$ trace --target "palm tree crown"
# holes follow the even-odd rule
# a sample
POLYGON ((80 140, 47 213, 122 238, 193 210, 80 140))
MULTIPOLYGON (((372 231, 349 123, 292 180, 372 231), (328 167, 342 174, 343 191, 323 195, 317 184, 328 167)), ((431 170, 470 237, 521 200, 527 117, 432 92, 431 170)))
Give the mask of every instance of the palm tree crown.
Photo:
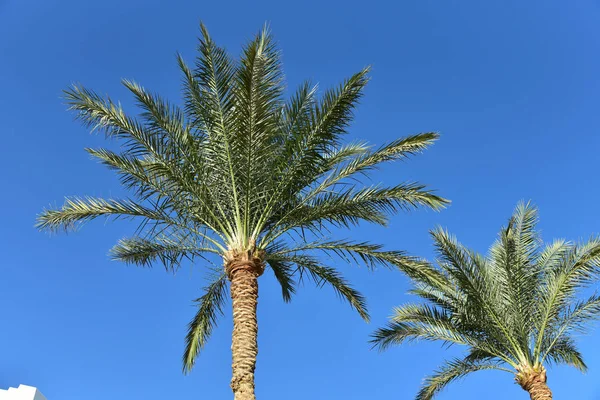
POLYGON ((552 398, 546 386, 546 364, 569 364, 585 372, 586 366, 573 338, 573 333, 587 330, 591 321, 600 317, 600 297, 595 295, 580 301, 580 291, 596 279, 600 265, 600 238, 593 238, 586 242, 577 244, 559 239, 544 247, 536 230, 537 210, 528 203, 519 203, 506 227, 502 228, 487 257, 482 256, 466 248, 442 228, 431 232, 438 257, 437 267, 424 262, 420 272, 411 274, 414 289, 410 292, 425 300, 425 304, 410 304, 396 308, 388 326, 375 332, 373 342, 381 348, 411 340, 435 340, 468 346, 468 353, 465 357, 449 361, 433 375, 426 379, 417 399, 421 400, 430 399, 449 383, 472 372, 487 369, 497 369, 515 374, 516 381, 536 399, 552 398))
MULTIPOLYGON (((438 136, 432 132, 398 139, 376 150, 362 142, 341 144, 367 81, 367 68, 317 97, 317 87, 305 82, 286 102, 279 53, 269 32, 265 29, 244 47, 239 61, 232 60, 223 49, 216 46, 203 25, 195 67, 190 68, 180 56, 178 62, 183 75, 184 106, 180 108, 149 92, 133 81, 122 81, 136 99, 142 113, 137 117, 128 116, 119 104, 77 84, 66 91, 68 103, 86 125, 122 142, 124 151, 117 153, 104 149, 87 149, 89 153, 118 174, 134 199, 68 198, 62 208, 46 210, 38 217, 38 228, 48 230, 71 229, 83 222, 99 217, 138 217, 141 223, 135 236, 120 240, 110 252, 115 259, 144 266, 159 262, 169 270, 175 270, 184 259, 204 259, 212 253, 224 262, 198 301, 198 313, 190 323, 183 363, 188 371, 212 330, 224 304, 226 288, 240 269, 252 270, 246 278, 259 277, 268 266, 280 284, 284 300, 290 300, 299 278, 306 276, 330 285, 358 311, 363 318, 368 319, 364 298, 346 282, 336 269, 321 263, 318 252, 330 253, 352 262, 362 262, 370 266, 393 263, 404 257, 401 252, 383 251, 379 245, 329 239, 327 226, 350 227, 362 221, 384 225, 390 213, 423 206, 438 210, 448 202, 417 183, 401 183, 394 186, 362 185, 364 175, 381 163, 403 159, 428 147, 438 136)), ((251 284, 252 295, 245 304, 249 310, 256 307, 257 286, 251 284)), ((231 289, 235 310, 238 286, 231 289)))

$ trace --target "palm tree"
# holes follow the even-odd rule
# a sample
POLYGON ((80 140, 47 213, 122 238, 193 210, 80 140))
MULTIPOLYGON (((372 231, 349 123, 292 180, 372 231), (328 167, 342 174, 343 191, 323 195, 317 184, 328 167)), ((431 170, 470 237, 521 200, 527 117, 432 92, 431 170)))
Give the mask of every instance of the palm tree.
POLYGON ((254 399, 254 375, 257 352, 257 319, 258 279, 268 266, 280 284, 284 301, 289 301, 299 280, 305 277, 331 285, 364 319, 368 319, 364 297, 349 285, 337 270, 320 262, 319 253, 331 254, 351 262, 361 262, 371 267, 410 260, 400 252, 383 251, 379 245, 328 238, 328 227, 347 228, 364 221, 385 226, 389 213, 423 206, 438 210, 448 202, 418 183, 401 183, 394 186, 362 185, 361 181, 369 171, 384 162, 403 159, 428 147, 438 136, 434 133, 424 133, 396 140, 376 150, 362 142, 342 144, 342 140, 367 81, 368 68, 359 72, 318 98, 316 86, 304 83, 286 103, 279 53, 269 32, 265 28, 244 47, 240 61, 235 63, 223 49, 214 44, 205 27, 201 26, 202 34, 195 66, 191 68, 178 56, 179 67, 183 73, 184 108, 180 108, 149 92, 133 81, 123 81, 126 88, 131 91, 142 111, 139 117, 129 117, 117 102, 77 85, 66 90, 67 102, 85 124, 121 141, 124 151, 119 154, 106 149, 87 149, 89 153, 118 174, 124 186, 132 192, 134 199, 67 198, 62 208, 46 210, 38 217, 38 228, 51 231, 74 228, 79 224, 99 217, 138 218, 141 224, 133 237, 120 240, 111 251, 113 259, 143 266, 161 262, 168 270, 176 270, 184 260, 204 260, 210 265, 211 255, 220 261, 204 293, 198 300, 198 312, 189 325, 183 362, 185 372, 190 370, 221 314, 229 284, 233 312, 232 363, 233 375, 231 386, 237 400, 254 399))
POLYGON ((600 317, 600 297, 595 295, 580 301, 581 291, 597 278, 600 265, 600 237, 579 244, 558 240, 544 247, 536 230, 537 210, 529 203, 519 203, 506 227, 502 228, 487 257, 482 256, 464 247, 446 231, 439 228, 431 232, 438 257, 437 267, 424 262, 419 270, 410 274, 414 287, 410 292, 425 300, 425 304, 410 304, 396 308, 387 327, 377 330, 373 336, 373 342, 382 349, 411 340, 429 340, 468 346, 466 357, 449 361, 425 381, 417 396, 419 400, 430 399, 448 384, 472 372, 493 369, 509 372, 514 375, 517 383, 530 394, 532 400, 552 400, 552 394, 547 385, 546 368, 547 364, 569 364, 584 372, 587 368, 574 340, 573 333, 585 331, 592 321, 600 317))

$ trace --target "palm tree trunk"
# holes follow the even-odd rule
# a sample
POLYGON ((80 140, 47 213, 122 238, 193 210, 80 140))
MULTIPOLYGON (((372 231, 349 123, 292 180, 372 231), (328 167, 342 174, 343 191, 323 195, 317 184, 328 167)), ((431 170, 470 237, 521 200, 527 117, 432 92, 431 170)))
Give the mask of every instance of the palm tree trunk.
POLYGON ((255 400, 255 394, 254 373, 258 351, 257 338, 258 329, 257 320, 258 286, 258 278, 264 270, 261 260, 254 257, 250 251, 237 256, 227 263, 226 268, 231 284, 231 293, 233 312, 232 357, 232 373, 231 386, 235 400, 255 400))
POLYGON ((546 383, 547 382, 539 381, 532 383, 528 390, 531 400, 552 400, 552 393, 546 383))

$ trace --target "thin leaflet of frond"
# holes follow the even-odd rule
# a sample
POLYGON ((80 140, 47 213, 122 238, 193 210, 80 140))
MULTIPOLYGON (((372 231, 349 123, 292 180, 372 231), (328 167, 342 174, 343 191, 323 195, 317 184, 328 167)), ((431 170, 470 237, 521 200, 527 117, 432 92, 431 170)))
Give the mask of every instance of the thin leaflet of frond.
POLYGON ((428 285, 418 282, 414 286, 414 288, 407 291, 407 293, 417 296, 434 305, 441 308, 449 311, 454 313, 455 307, 451 299, 448 299, 445 293, 428 285))
POLYGON ((487 335, 493 338, 507 348, 507 352, 511 354, 516 354, 515 357, 522 353, 527 358, 529 355, 528 344, 523 342, 520 337, 515 326, 515 320, 510 314, 510 308, 508 304, 501 294, 506 288, 496 288, 505 284, 500 280, 496 279, 495 271, 493 271, 493 263, 486 258, 467 249, 472 264, 476 267, 474 274, 480 276, 480 281, 487 289, 485 298, 480 298, 479 301, 485 301, 486 307, 474 302, 472 297, 467 296, 463 306, 463 320, 464 324, 474 326, 477 330, 485 331, 487 335), (521 352, 515 352, 514 347, 516 342, 521 352))
POLYGON ((469 362, 491 361, 497 358, 497 356, 484 350, 482 350, 478 348, 470 348, 467 354, 464 358, 464 361, 469 362))
POLYGON ((451 313, 444 309, 426 304, 412 304, 408 303, 394 308, 394 312, 391 318, 392 321, 400 323, 419 323, 431 325, 436 324, 444 325, 446 329, 457 330, 457 328, 454 324, 451 313))
MULTIPOLYGON (((275 217, 270 213, 273 208, 268 206, 258 208, 262 211, 262 217, 257 225, 256 232, 260 228, 264 228, 265 222, 270 219, 278 223, 286 217, 290 213, 294 212, 295 208, 308 204, 313 197, 311 186, 318 186, 322 180, 317 176, 333 169, 340 164, 349 162, 356 156, 364 153, 368 151, 368 145, 360 143, 353 143, 334 149, 330 149, 325 153, 319 155, 319 159, 324 163, 321 167, 317 167, 314 162, 312 166, 312 172, 307 173, 306 176, 313 176, 315 185, 311 184, 303 189, 302 193, 296 192, 287 193, 287 198, 285 198, 286 194, 279 191, 283 181, 278 174, 269 173, 265 172, 266 176, 272 178, 261 178, 261 186, 268 199, 267 204, 273 204, 273 199, 279 198, 280 200, 286 202, 286 206, 279 205, 279 209, 275 211, 275 217)), ((267 167, 278 169, 278 158, 274 154, 273 161, 267 167)), ((288 167, 288 160, 281 160, 282 170, 288 167)), ((358 182, 355 182, 351 185, 347 183, 348 186, 353 186, 358 182)), ((334 192, 333 187, 330 192, 334 192)))
POLYGON ((266 255, 265 257, 265 261, 273 271, 275 277, 281 286, 282 292, 282 296, 285 302, 289 302, 291 300, 291 296, 295 293, 295 288, 297 283, 293 275, 297 272, 298 268, 295 268, 293 263, 289 262, 277 257, 279 253, 284 253, 287 248, 287 244, 283 241, 275 241, 265 248, 264 249, 266 255))
MULTIPOLYGON (((506 287, 506 281, 498 278, 497 271, 494 267, 494 262, 470 250, 465 249, 474 267, 474 276, 479 276, 483 287, 487 288, 487 308, 482 314, 480 305, 475 304, 467 297, 463 303, 461 318, 462 325, 476 332, 496 350, 496 354, 507 362, 512 362, 502 357, 511 356, 517 360, 522 359, 531 360, 529 341, 531 330, 525 328, 522 332, 517 324, 520 318, 514 318, 511 314, 510 304, 503 295, 506 287)), ((517 366, 519 361, 515 361, 517 366)))
POLYGON ((164 181, 158 174, 150 173, 145 169, 143 161, 138 158, 129 156, 125 154, 119 154, 103 148, 97 149, 86 148, 85 150, 92 156, 100 160, 102 164, 115 171, 120 175, 120 180, 122 184, 126 189, 133 190, 136 196, 142 200, 150 197, 154 195, 161 196, 170 196, 172 192, 167 193, 165 189, 164 181))
POLYGON ((222 201, 214 202, 219 212, 227 217, 230 210, 233 218, 226 218, 228 234, 232 238, 241 227, 241 214, 235 167, 233 159, 236 155, 232 152, 230 140, 235 133, 234 113, 235 105, 234 89, 231 84, 234 80, 236 68, 226 52, 215 44, 210 37, 206 28, 201 26, 202 35, 199 46, 200 55, 197 59, 194 71, 194 77, 199 86, 201 96, 196 99, 202 102, 198 109, 202 112, 198 115, 206 131, 205 157, 212 162, 207 167, 211 172, 213 179, 217 179, 220 184, 220 191, 227 195, 221 197, 222 201))
POLYGON ((416 282, 412 285, 415 287, 407 292, 409 293, 418 296, 435 305, 454 313, 460 312, 461 302, 457 301, 453 293, 451 294, 446 291, 422 282, 416 282))
POLYGON ((544 354, 541 359, 546 357, 552 350, 555 345, 566 336, 574 332, 585 333, 590 327, 591 322, 600 319, 600 296, 595 294, 583 301, 577 302, 573 306, 563 309, 559 316, 554 320, 550 326, 546 328, 549 332, 544 337, 541 347, 544 354))
POLYGON ((235 91, 236 105, 235 116, 237 134, 232 137, 232 150, 238 155, 235 160, 239 173, 239 186, 242 194, 246 235, 254 235, 258 233, 256 229, 270 193, 264 194, 265 180, 272 172, 269 167, 276 153, 273 148, 277 145, 275 138, 277 134, 277 120, 276 116, 282 105, 283 80, 279 52, 266 27, 244 49, 240 64, 236 74, 236 86, 235 91))
POLYGON ((269 201, 269 208, 273 207, 283 199, 294 195, 302 190, 324 172, 324 155, 329 148, 338 146, 339 135, 345 133, 345 129, 352 117, 352 112, 361 96, 361 92, 367 82, 367 68, 349 78, 337 89, 331 89, 327 91, 319 103, 312 104, 306 125, 298 128, 286 142, 288 164, 286 169, 281 175, 281 182, 274 197, 269 201))
POLYGON ((492 361, 484 361, 472 362, 462 359, 456 359, 448 361, 432 375, 426 378, 422 387, 416 397, 416 400, 430 400, 450 383, 462 378, 471 373, 482 370, 500 370, 511 373, 513 372, 502 367, 500 363, 492 361))
POLYGON ((403 252, 395 251, 381 251, 382 246, 363 242, 358 243, 349 241, 339 240, 328 241, 320 240, 317 241, 301 244, 296 247, 285 249, 272 253, 276 255, 281 254, 293 254, 306 251, 315 250, 322 251, 328 254, 333 254, 345 261, 349 263, 364 263, 371 269, 381 266, 388 267, 396 263, 399 259, 408 257, 403 252))
POLYGON ((438 322, 433 326, 428 324, 412 322, 399 322, 391 321, 383 328, 379 328, 373 333, 371 342, 380 349, 383 350, 393 345, 398 345, 407 342, 423 340, 430 341, 441 341, 447 344, 452 344, 469 345, 469 340, 459 331, 452 327, 447 326, 442 322, 438 322))
POLYGON ((167 271, 175 271, 179 266, 184 257, 191 259, 205 252, 220 254, 218 250, 208 247, 199 247, 193 243, 180 242, 164 237, 153 238, 152 240, 140 237, 131 237, 133 238, 121 239, 110 251, 111 257, 115 260, 144 267, 149 267, 157 260, 163 264, 167 271))
POLYGON ((399 257, 395 262, 396 267, 410 278, 416 288, 438 293, 443 294, 442 296, 456 304, 462 304, 467 301, 465 295, 461 292, 451 276, 445 273, 444 271, 425 260, 409 256, 404 257, 399 257))
POLYGON ((537 259, 537 268, 540 272, 541 276, 539 285, 536 289, 535 297, 536 301, 534 326, 536 334, 534 352, 534 358, 536 359, 540 357, 542 341, 549 321, 549 313, 553 310, 543 306, 547 305, 548 295, 553 289, 553 285, 554 275, 560 267, 561 260, 564 260, 570 250, 572 244, 563 240, 555 240, 554 242, 546 246, 540 253, 537 259))
POLYGON ((483 331, 481 326, 476 325, 470 328, 469 328, 473 336, 477 338, 478 344, 472 348, 469 355, 472 357, 476 357, 476 352, 479 351, 482 358, 485 353, 489 356, 488 359, 493 356, 498 360, 500 360, 516 368, 520 362, 517 356, 514 355, 510 348, 510 344, 500 338, 500 341, 494 332, 489 333, 483 331))
POLYGON ((170 229, 159 232, 147 231, 145 237, 148 238, 158 240, 165 245, 170 246, 184 246, 193 249, 198 249, 194 256, 203 256, 203 253, 211 253, 222 256, 226 249, 225 244, 220 242, 213 237, 214 233, 203 225, 198 226, 188 226, 186 230, 179 227, 170 227, 170 229))
POLYGON ((560 312, 572 299, 576 290, 589 284, 598 273, 598 268, 600 265, 600 241, 593 239, 583 245, 571 246, 558 265, 546 274, 545 279, 544 291, 541 294, 539 307, 541 310, 540 314, 542 318, 538 335, 538 344, 545 341, 545 332, 548 326, 556 323, 560 318, 560 312))
POLYGON ((506 266, 510 264, 510 255, 507 251, 506 240, 506 228, 502 227, 499 236, 494 242, 490 248, 488 258, 489 274, 493 275, 497 284, 491 288, 492 291, 491 296, 502 305, 510 303, 510 294, 509 286, 510 286, 508 274, 506 266))
POLYGON ((126 146, 126 155, 134 157, 149 157, 146 162, 151 161, 154 172, 160 171, 160 175, 167 177, 166 182, 176 182, 189 191, 194 191, 194 185, 189 184, 189 174, 182 170, 181 166, 169 159, 166 149, 164 136, 152 131, 145 130, 139 122, 126 116, 120 105, 116 105, 109 99, 105 100, 93 92, 83 88, 73 87, 67 94, 67 99, 71 109, 79 111, 80 118, 88 125, 105 131, 107 135, 124 138, 126 146))
POLYGON ((517 206, 513 214, 511 228, 516 245, 519 262, 519 266, 523 269, 522 273, 526 273, 527 267, 535 264, 537 259, 540 248, 543 244, 539 232, 535 229, 539 220, 538 215, 538 210, 529 202, 520 202, 517 206))
POLYGON ((489 302, 490 293, 492 285, 486 280, 481 272, 485 273, 484 268, 480 265, 475 264, 471 253, 452 236, 441 228, 438 228, 431 232, 432 237, 433 236, 436 252, 439 258, 439 264, 444 270, 469 297, 479 300, 481 304, 489 302))
POLYGON ((285 302, 291 301, 291 298, 295 291, 296 282, 293 276, 296 271, 292 264, 284 261, 271 258, 270 259, 268 255, 266 261, 273 272, 275 277, 280 285, 282 292, 282 296, 285 302))
POLYGON ((385 162, 404 159, 412 155, 423 151, 437 139, 439 135, 435 133, 424 133, 399 139, 372 152, 364 152, 346 164, 339 166, 334 170, 313 189, 308 193, 307 197, 311 198, 319 193, 360 173, 364 173, 380 164, 385 162))
POLYGON ((174 222, 171 217, 160 210, 151 209, 136 203, 131 200, 104 199, 89 197, 80 198, 74 197, 72 198, 67 198, 62 208, 57 210, 46 210, 38 217, 38 221, 36 225, 39 229, 45 229, 54 231, 62 228, 66 230, 74 229, 77 222, 82 223, 103 216, 118 218, 121 217, 139 217, 154 221, 163 222, 169 224, 174 222))
MULTIPOLYGON (((206 173, 196 177, 192 171, 188 171, 188 175, 182 179, 175 179, 170 173, 170 169, 165 168, 163 164, 147 160, 143 160, 144 167, 146 171, 162 178, 163 186, 165 186, 175 199, 184 199, 178 205, 186 207, 175 210, 182 215, 189 215, 205 224, 223 239, 230 238, 232 230, 230 222, 233 218, 229 208, 224 208, 221 204, 228 204, 223 201, 223 191, 219 189, 218 183, 222 182, 218 179, 215 181, 208 165, 203 166, 206 173)), ((197 171, 201 173, 205 171, 197 171)))
POLYGON ((198 304, 198 310, 194 318, 188 325, 188 332, 185 340, 186 346, 183 357, 183 370, 187 373, 191 370, 199 353, 205 345, 217 323, 218 317, 224 314, 222 310, 226 299, 227 276, 223 273, 214 280, 209 286, 205 288, 205 294, 196 300, 198 304))
POLYGON ((241 156, 246 157, 245 164, 249 166, 254 163, 264 164, 262 149, 272 144, 277 133, 277 121, 276 116, 282 105, 283 77, 279 53, 272 38, 266 29, 260 33, 244 49, 240 64, 236 74, 236 87, 235 91, 236 105, 236 111, 235 115, 238 132, 232 144, 233 149, 240 152, 241 156))
POLYGON ((233 238, 239 230, 241 217, 240 210, 240 206, 237 202, 238 196, 238 191, 235 185, 236 180, 232 165, 231 154, 228 148, 227 142, 216 138, 208 131, 209 140, 205 143, 205 151, 206 163, 204 173, 205 182, 202 182, 201 188, 212 200, 212 204, 216 213, 222 217, 224 228, 228 237, 233 238))
POLYGON ((535 299, 536 290, 540 283, 541 274, 537 267, 537 258, 542 242, 536 228, 537 218, 537 210, 528 203, 521 203, 517 206, 509 225, 509 245, 514 244, 514 253, 511 264, 506 266, 509 279, 509 286, 512 290, 511 299, 512 307, 516 312, 517 320, 515 325, 523 347, 528 347, 531 326, 535 323, 535 315, 537 307, 535 299))
POLYGON ((391 319, 393 323, 401 325, 407 324, 409 328, 422 329, 423 339, 432 340, 437 340, 436 336, 441 340, 454 343, 467 344, 472 348, 476 348, 502 360, 508 363, 517 364, 506 355, 505 355, 503 346, 492 338, 481 334, 481 327, 473 327, 465 326, 461 318, 457 318, 452 312, 425 304, 408 304, 394 309, 394 314, 391 319))
POLYGON ((351 162, 359 156, 363 155, 369 152, 370 146, 365 142, 360 141, 358 142, 354 142, 332 149, 324 154, 323 157, 325 162, 323 170, 326 172, 351 162))
POLYGON ((291 151, 292 161, 287 172, 298 178, 290 180, 296 184, 292 191, 299 191, 315 179, 318 175, 305 174, 308 171, 319 174, 323 171, 324 156, 330 148, 338 147, 340 136, 346 133, 346 129, 353 117, 353 111, 362 95, 363 90, 368 80, 367 76, 368 68, 347 79, 337 88, 327 90, 319 102, 314 103, 309 115, 308 131, 300 130, 288 141, 291 151), (315 168, 309 164, 314 164, 320 168, 315 168))
POLYGON ((278 116, 279 129, 273 139, 278 149, 273 162, 276 176, 280 177, 277 187, 268 203, 270 208, 276 206, 279 201, 288 197, 289 193, 294 193, 293 188, 297 188, 299 184, 292 182, 296 179, 304 179, 306 175, 313 175, 320 167, 318 162, 311 162, 316 161, 315 156, 321 158, 319 152, 312 152, 299 156, 299 152, 307 150, 302 147, 303 141, 310 136, 311 123, 310 118, 311 111, 315 104, 317 87, 312 85, 308 82, 304 82, 284 105, 278 116), (304 171, 304 176, 291 174, 295 170, 290 164, 304 162, 309 169, 304 171))
POLYGON ((430 333, 437 332, 443 337, 447 337, 452 334, 456 337, 460 337, 473 348, 478 348, 507 362, 513 362, 503 352, 503 347, 492 338, 486 335, 481 335, 481 326, 472 326, 465 324, 461 315, 457 315, 447 310, 424 304, 414 305, 409 304, 395 309, 395 313, 392 317, 392 321, 399 323, 407 323, 428 325, 430 333))
POLYGON ((307 202, 296 205, 290 210, 282 210, 286 213, 281 216, 275 214, 274 218, 277 224, 275 228, 275 237, 288 230, 327 222, 336 226, 350 227, 364 221, 383 225, 387 224, 387 215, 402 210, 407 210, 423 205, 430 206, 438 201, 438 197, 424 190, 422 186, 414 184, 401 184, 394 187, 370 187, 359 189, 352 188, 344 191, 324 193, 307 202))
POLYGON ((274 214, 265 226, 269 232, 262 240, 262 244, 266 245, 288 231, 295 229, 309 228, 309 227, 326 223, 336 226, 348 227, 358 224, 361 220, 382 225, 387 224, 387 217, 385 211, 393 210, 393 201, 373 195, 372 190, 365 189, 360 191, 348 191, 340 193, 330 193, 314 200, 304 206, 292 205, 291 209, 281 209, 282 215, 274 214))
POLYGON ((531 304, 524 304, 519 297, 534 295, 535 292, 526 295, 522 294, 520 279, 515 273, 517 260, 515 242, 510 236, 510 229, 502 228, 499 239, 491 246, 489 259, 473 253, 472 255, 473 261, 481 265, 479 270, 484 282, 493 282, 493 284, 487 285, 488 289, 489 304, 494 307, 494 312, 503 325, 502 330, 495 323, 494 325, 497 335, 513 338, 509 343, 517 343, 521 352, 508 351, 513 354, 521 355, 521 359, 531 362, 533 358, 530 351, 531 328, 533 313, 531 304), (506 336, 503 332, 510 332, 506 336))
MULTIPOLYGON (((273 142, 276 146, 276 153, 274 155, 273 165, 276 177, 284 177, 289 169, 290 160, 294 159, 299 149, 296 147, 298 143, 298 138, 310 131, 310 112, 316 100, 316 94, 317 86, 313 86, 308 82, 303 82, 299 87, 276 114, 277 129, 273 138, 273 142)), ((269 202, 270 207, 276 205, 275 196, 269 202)), ((278 187, 280 190, 284 185, 284 181, 280 179, 278 187)), ((282 196, 281 191, 275 190, 273 196, 277 195, 282 196)))
MULTIPOLYGON (((193 72, 194 80, 199 85, 202 95, 196 99, 204 102, 199 109, 203 113, 197 117, 203 117, 203 125, 212 132, 228 136, 232 134, 227 128, 234 125, 231 120, 234 116, 235 100, 233 83, 236 71, 236 66, 224 49, 216 45, 212 40, 206 28, 201 25, 202 36, 198 47, 199 55, 196 61, 195 68, 193 72)), ((195 113, 199 112, 197 107, 195 113)))
MULTIPOLYGON (((226 227, 221 230, 229 232, 228 237, 234 231, 232 222, 235 218, 232 212, 237 208, 232 202, 234 190, 232 180, 227 148, 217 132, 215 139, 215 131, 224 130, 225 121, 231 119, 233 106, 232 95, 228 80, 232 78, 234 68, 223 49, 217 48, 208 38, 208 44, 201 41, 200 47, 206 55, 197 60, 196 70, 192 71, 182 58, 178 56, 179 66, 183 73, 183 86, 185 105, 185 114, 190 123, 190 134, 195 137, 194 144, 198 149, 197 154, 202 161, 195 162, 196 168, 195 182, 202 183, 202 192, 211 199, 210 203, 215 205, 216 212, 226 223, 226 227), (204 65, 211 62, 211 48, 216 55, 218 66, 204 65), (218 90, 222 87, 222 93, 218 90)), ((203 33, 208 36, 207 32, 203 33)))
POLYGON ((184 105, 184 111, 189 123, 193 130, 195 138, 201 140, 205 139, 206 132, 212 125, 210 114, 205 110, 205 106, 206 101, 203 97, 203 90, 200 83, 196 78, 193 71, 187 64, 181 55, 177 53, 177 59, 179 67, 183 75, 182 80, 182 86, 184 105))
POLYGON ((399 269, 409 276, 413 282, 413 284, 416 288, 430 291, 443 293, 443 296, 454 303, 456 307, 466 302, 466 296, 460 290, 457 284, 447 272, 443 268, 439 268, 432 264, 426 261, 412 258, 411 260, 400 260, 399 269), (405 261, 409 263, 404 264, 405 261))
POLYGON ((283 108, 282 113, 282 117, 280 120, 280 132, 279 143, 288 151, 284 153, 284 158, 289 158, 293 155, 292 151, 293 147, 288 147, 290 143, 289 139, 300 132, 304 132, 308 129, 310 121, 310 112, 314 105, 316 100, 317 85, 312 85, 309 81, 305 81, 300 85, 296 91, 286 103, 283 108))
POLYGON ((582 288, 587 287, 594 282, 600 273, 600 237, 593 237, 585 243, 575 245, 573 257, 570 260, 573 265, 572 271, 570 274, 573 282, 577 288, 582 288))
POLYGON ((577 348, 575 343, 571 338, 565 337, 561 337, 554 345, 549 353, 544 357, 548 363, 557 365, 564 364, 570 365, 576 368, 582 372, 587 372, 587 366, 583 359, 582 355, 577 348))
POLYGON ((537 264, 536 269, 541 271, 547 275, 557 268, 557 264, 563 259, 573 244, 562 239, 558 239, 545 247, 540 253, 536 260, 537 264))
POLYGON ((330 285, 339 296, 350 304, 359 314, 365 321, 369 321, 369 315, 367 309, 366 300, 362 294, 352 287, 349 284, 338 271, 334 268, 322 265, 316 258, 302 254, 281 254, 277 255, 270 255, 268 259, 295 264, 298 268, 298 272, 300 275, 299 280, 300 282, 307 274, 319 288, 325 284, 330 285))
POLYGON ((191 207, 191 201, 179 184, 175 180, 171 179, 156 168, 152 168, 152 164, 146 160, 133 157, 122 154, 118 154, 105 149, 85 149, 89 154, 98 159, 105 165, 119 174, 121 182, 125 188, 132 190, 137 198, 143 201, 154 197, 159 201, 163 199, 167 200, 169 207, 164 209, 175 211, 180 214, 186 214, 191 207))
POLYGON ((126 115, 120 104, 114 104, 110 98, 104 98, 92 91, 79 86, 73 86, 64 93, 70 110, 78 111, 78 118, 87 126, 94 130, 102 131, 109 137, 116 137, 123 139, 127 153, 134 156, 150 155, 165 161, 163 138, 145 130, 140 122, 126 115))
POLYGON ((355 74, 344 82, 336 89, 327 90, 324 94, 322 99, 312 110, 311 116, 313 132, 319 137, 326 139, 326 143, 337 147, 340 135, 345 134, 346 130, 353 118, 353 112, 363 94, 363 90, 369 80, 368 75, 369 69, 368 67, 355 74))
POLYGON ((197 163, 202 161, 196 153, 197 149, 194 146, 194 140, 186 123, 183 112, 177 107, 170 104, 156 95, 149 93, 141 86, 133 81, 127 80, 123 80, 123 84, 133 93, 137 101, 138 105, 143 110, 142 117, 146 122, 147 128, 153 131, 157 134, 165 137, 165 151, 169 159, 178 158, 185 160, 187 164, 195 168, 197 163))
POLYGON ((503 250, 494 252, 499 255, 501 254, 503 258, 494 257, 490 267, 494 268, 492 275, 496 279, 497 285, 493 286, 497 295, 495 304, 497 304, 498 313, 502 315, 507 327, 511 330, 512 335, 520 342, 520 346, 523 347, 521 330, 525 329, 520 299, 521 293, 518 278, 515 274, 518 268, 517 265, 518 260, 517 249, 511 233, 511 226, 502 229, 498 247, 503 250))
POLYGON ((483 280, 483 275, 478 273, 477 266, 473 264, 468 252, 462 245, 458 243, 454 237, 438 227, 432 234, 438 255, 446 262, 441 264, 453 278, 468 297, 472 305, 469 309, 472 314, 488 319, 490 324, 501 334, 502 338, 497 338, 502 341, 506 341, 517 359, 526 361, 529 357, 528 353, 523 350, 518 342, 513 336, 511 331, 505 325, 506 321, 502 319, 502 314, 499 313, 497 305, 492 302, 490 298, 491 287, 494 283, 487 280, 483 280))

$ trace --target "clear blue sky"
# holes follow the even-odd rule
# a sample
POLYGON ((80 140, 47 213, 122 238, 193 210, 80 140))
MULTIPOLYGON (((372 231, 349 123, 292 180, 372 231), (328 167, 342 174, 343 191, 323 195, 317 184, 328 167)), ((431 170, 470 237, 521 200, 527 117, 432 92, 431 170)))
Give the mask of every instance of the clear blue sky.
MULTIPOLYGON (((175 278, 159 268, 143 270, 109 261, 106 253, 115 241, 133 231, 133 222, 91 223, 78 233, 51 237, 33 229, 35 215, 45 206, 62 203, 64 195, 122 195, 116 177, 88 157, 83 148, 104 145, 103 137, 91 135, 68 114, 60 98, 62 89, 75 80, 130 105, 119 79, 132 78, 174 100, 179 100, 179 76, 174 52, 193 60, 200 18, 206 23, 215 39, 237 55, 241 45, 268 20, 281 46, 290 88, 309 77, 327 87, 369 63, 373 65, 372 80, 349 136, 381 144, 407 134, 432 130, 441 132, 443 138, 423 156, 385 169, 376 177, 388 183, 415 178, 426 183, 454 202, 441 214, 423 211, 394 217, 388 230, 366 226, 351 233, 354 238, 371 240, 429 258, 433 253, 427 230, 440 223, 471 247, 484 253, 520 198, 531 199, 539 205, 544 238, 581 238, 600 231, 598 152, 600 148, 600 3, 596 0, 415 1, 361 2, 352 0, 287 2, 282 1, 222 2, 134 0, 74 1, 0 0, 0 107, 2 142, 0 207, 5 211, 0 228, 0 389, 23 383, 39 387, 50 400, 229 399, 231 313, 226 314, 192 374, 183 377, 180 362, 186 325, 195 312, 191 305, 204 283, 199 267, 182 270, 175 278)), ((303 288, 291 304, 284 304, 270 275, 261 279, 258 378, 258 399, 411 399, 422 379, 451 354, 436 344, 412 344, 380 354, 368 348, 368 334, 385 322, 393 306, 406 301, 407 280, 398 272, 373 273, 341 265, 349 278, 368 296, 373 322, 367 325, 328 289, 303 288)), ((551 369, 548 379, 557 399, 600 399, 599 331, 580 340, 591 371, 586 376, 567 368, 551 369)), ((481 372, 446 390, 439 399, 527 399, 509 374, 481 372)))

